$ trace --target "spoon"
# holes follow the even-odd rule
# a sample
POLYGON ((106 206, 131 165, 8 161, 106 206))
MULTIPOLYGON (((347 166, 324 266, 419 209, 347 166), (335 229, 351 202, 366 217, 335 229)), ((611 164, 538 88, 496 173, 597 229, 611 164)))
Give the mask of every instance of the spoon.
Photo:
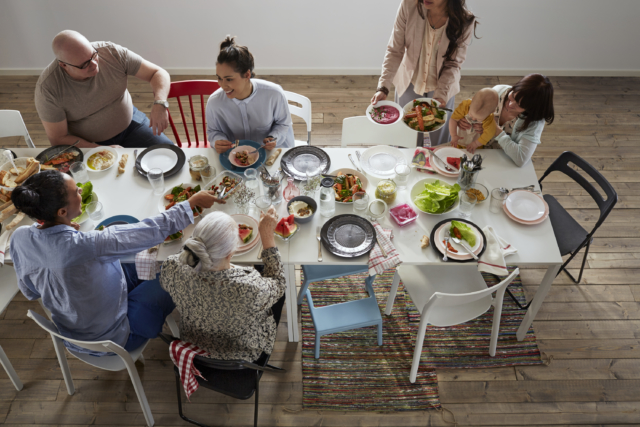
POLYGON ((13 156, 10 150, 4 150, 3 154, 9 159, 13 167, 17 172, 17 168, 13 160, 13 156))

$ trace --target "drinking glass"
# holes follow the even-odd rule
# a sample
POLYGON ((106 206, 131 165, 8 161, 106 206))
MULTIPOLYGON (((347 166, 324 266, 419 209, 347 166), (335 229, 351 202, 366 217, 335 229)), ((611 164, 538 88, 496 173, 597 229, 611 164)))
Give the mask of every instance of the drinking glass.
POLYGON ((363 192, 356 192, 353 196, 353 210, 354 214, 365 217, 366 212, 369 202, 369 195, 363 192))
POLYGON ((258 173, 256 169, 250 168, 251 169, 246 169, 244 172, 245 180, 245 184, 247 187, 255 192, 259 187, 259 183, 257 179, 258 173))
POLYGON ((502 206, 504 201, 508 195, 508 192, 503 190, 499 188, 494 188, 491 192, 490 208, 490 212, 497 214, 502 210, 502 206))
POLYGON ((395 176, 394 180, 397 186, 397 190, 406 190, 408 182, 411 171, 411 169, 408 165, 398 164, 395 168, 395 176))
POLYGON ((375 199, 369 204, 368 211, 368 215, 373 223, 374 222, 377 221, 384 216, 388 209, 388 205, 384 201, 379 199, 375 199))
POLYGON ((262 212, 266 214, 270 207, 271 207, 272 203, 271 197, 267 195, 263 195, 258 197, 255 199, 255 204, 258 209, 262 212))
POLYGON ((153 168, 148 171, 147 174, 148 179, 151 185, 152 189, 154 195, 161 195, 165 192, 164 174, 163 170, 158 168, 153 168))
POLYGON ((200 171, 201 179, 202 177, 202 182, 207 183, 209 183, 212 178, 216 176, 217 172, 215 167, 211 165, 207 165, 200 171))
POLYGON ((98 201, 94 201, 90 203, 89 203, 86 209, 88 213, 90 218, 94 221, 98 221, 102 218, 104 213, 103 209, 103 205, 98 201))
POLYGON ((69 168, 70 173, 71 171, 72 176, 77 183, 85 183, 89 181, 89 179, 86 167, 83 162, 74 162, 69 168))
POLYGON ((477 198, 475 194, 471 193, 467 194, 467 191, 460 191, 459 194, 460 201, 458 209, 459 209, 459 213, 462 218, 470 218, 472 210, 477 202, 477 198))

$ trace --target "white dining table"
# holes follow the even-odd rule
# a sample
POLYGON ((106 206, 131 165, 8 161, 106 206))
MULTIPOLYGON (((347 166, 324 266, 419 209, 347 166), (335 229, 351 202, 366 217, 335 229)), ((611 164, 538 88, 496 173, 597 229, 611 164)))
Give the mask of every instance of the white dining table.
MULTIPOLYGON (((549 219, 535 226, 522 225, 510 220, 504 212, 494 214, 489 211, 490 200, 474 207, 470 220, 482 228, 489 225, 504 239, 517 249, 517 253, 506 258, 507 264, 522 267, 546 267, 546 272, 517 332, 517 340, 523 340, 549 290, 563 261, 549 219)), ((117 215, 130 215, 140 219, 158 214, 161 196, 153 195, 149 181, 134 170, 133 149, 119 149, 118 154, 129 153, 129 159, 125 173, 117 177, 117 167, 101 172, 89 172, 91 182, 106 212, 101 220, 117 215)), ((287 242, 275 238, 285 268, 287 283, 286 298, 288 317, 288 341, 296 342, 300 340, 295 272, 295 265, 318 264, 318 244, 316 238, 316 229, 328 220, 317 212, 309 223, 299 225, 299 231, 287 242)), ((429 236, 432 229, 437 223, 445 219, 458 217, 457 210, 441 215, 429 215, 416 210, 420 214, 415 222, 403 227, 398 226, 387 214, 380 222, 383 227, 393 229, 394 242, 403 263, 413 265, 445 265, 454 268, 462 264, 443 261, 431 247, 421 249, 420 240, 423 235, 429 236)), ((534 184, 538 191, 537 177, 531 162, 519 168, 500 150, 483 150, 483 169, 476 180, 490 189, 498 187, 514 188, 534 184)), ((355 150, 365 151, 364 147, 325 148, 331 160, 331 171, 353 167, 346 154, 351 154, 355 158, 355 150)), ((393 205, 405 203, 412 204, 409 197, 412 186, 421 179, 432 177, 453 184, 456 179, 422 173, 412 169, 406 190, 399 191, 393 205)), ((331 254, 323 247, 323 265, 368 264, 368 255, 352 258, 343 258, 331 254)), ((224 169, 213 149, 199 148, 184 148, 187 159, 196 154, 205 155, 220 174, 224 169)), ((190 175, 187 163, 175 176, 164 179, 166 189, 184 183, 195 183, 190 175)), ((234 257, 231 261, 236 264, 259 264, 258 253, 259 244, 248 252, 234 257)), ((158 261, 164 261, 168 256, 181 250, 182 244, 161 245, 158 255, 158 261)), ((369 183, 366 189, 372 199, 379 178, 367 175, 369 183)), ((36 156, 42 149, 23 149, 14 149, 18 156, 36 156)), ((336 204, 336 215, 354 212, 351 205, 336 204)), ((227 206, 215 204, 212 209, 235 213, 235 206, 230 202, 227 206)), ((90 231, 97 225, 90 219, 82 224, 81 231, 90 231)), ((279 217, 287 215, 284 201, 276 207, 279 217)), ((414 149, 400 149, 409 164, 413 153, 414 149)), ((184 229, 185 239, 191 235, 195 224, 184 229)), ((280 164, 281 154, 276 163, 268 168, 270 172, 276 171, 280 164)), ((391 310, 391 294, 385 308, 388 315, 391 310)), ((254 207, 249 214, 257 219, 259 213, 254 207)), ((133 262, 133 256, 122 257, 122 262, 133 262)), ((26 218, 23 223, 28 224, 32 222, 26 218)))

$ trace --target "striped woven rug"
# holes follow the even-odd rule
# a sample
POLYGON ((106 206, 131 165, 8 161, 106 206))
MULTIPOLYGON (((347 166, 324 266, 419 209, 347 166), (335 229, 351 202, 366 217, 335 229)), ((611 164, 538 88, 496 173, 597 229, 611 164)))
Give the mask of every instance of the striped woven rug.
MULTIPOLYGON (((459 368, 507 366, 542 363, 532 330, 527 335, 527 339, 520 343, 515 340, 515 331, 525 311, 513 311, 511 300, 505 302, 496 357, 492 359, 488 354, 492 309, 477 320, 458 327, 427 330, 421 366, 415 384, 409 383, 409 374, 419 319, 417 312, 400 284, 391 316, 383 315, 383 346, 377 346, 376 327, 361 328, 321 337, 320 359, 314 359, 314 333, 312 320, 305 300, 302 307, 302 342, 303 404, 304 409, 351 411, 397 411, 439 409, 440 405, 435 367, 459 368)), ((314 283, 311 288, 315 306, 320 306, 367 297, 364 285, 364 275, 355 275, 314 283)), ((384 310, 394 274, 392 269, 376 277, 374 287, 380 310, 384 310)), ((525 300, 519 276, 510 288, 517 298, 525 300)), ((489 285, 498 283, 491 277, 486 277, 489 285)))

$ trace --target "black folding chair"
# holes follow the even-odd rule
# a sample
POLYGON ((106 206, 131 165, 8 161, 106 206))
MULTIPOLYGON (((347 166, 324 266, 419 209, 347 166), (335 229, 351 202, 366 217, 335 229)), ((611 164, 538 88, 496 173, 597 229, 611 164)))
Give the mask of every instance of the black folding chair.
MULTIPOLYGON (((267 364, 271 355, 263 354, 255 363, 242 360, 218 360, 195 355, 193 361, 194 365, 206 380, 196 376, 199 385, 234 398, 245 400, 250 398, 255 394, 254 427, 257 427, 259 398, 259 383, 264 371, 279 373, 283 373, 287 370, 267 364)), ((183 420, 202 427, 209 427, 187 417, 183 414, 182 399, 182 385, 178 368, 174 366, 179 413, 183 420)), ((164 334, 160 334, 160 338, 168 344, 177 338, 164 334)))
POLYGON ((554 161, 538 181, 542 190, 542 182, 547 175, 554 171, 562 172, 584 188, 594 200, 600 211, 600 217, 591 232, 587 232, 560 204, 553 196, 547 194, 543 196, 549 207, 550 213, 549 215, 556 239, 562 256, 572 254, 557 273, 564 270, 575 283, 579 283, 581 279, 590 246, 593 240, 593 236, 596 231, 605 220, 617 202, 618 197, 615 190, 599 171, 575 153, 567 151, 554 161), (586 249, 577 281, 566 269, 566 266, 586 245, 586 249), (594 185, 588 181, 580 172, 574 169, 570 164, 575 165, 593 179, 601 188, 606 196, 605 199, 594 185))

